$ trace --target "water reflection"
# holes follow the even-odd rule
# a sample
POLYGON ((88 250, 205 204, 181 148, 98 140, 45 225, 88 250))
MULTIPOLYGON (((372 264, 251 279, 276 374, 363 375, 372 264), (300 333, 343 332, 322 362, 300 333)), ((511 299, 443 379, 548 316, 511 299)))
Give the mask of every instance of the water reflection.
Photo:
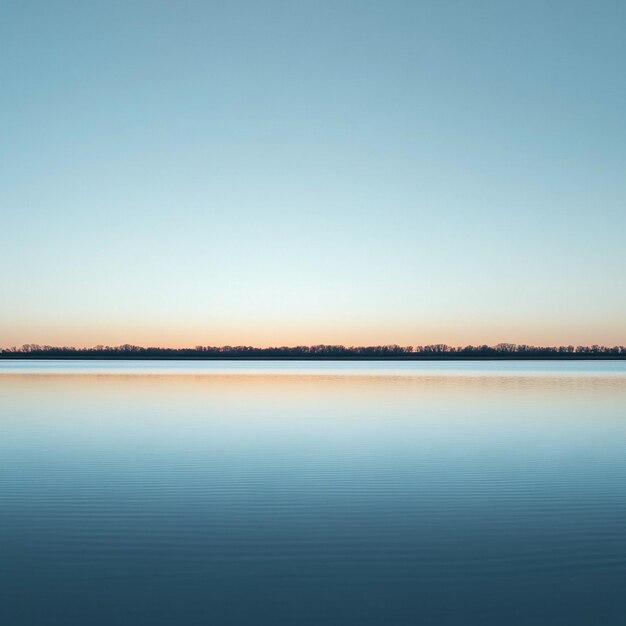
POLYGON ((107 370, 46 374, 15 368, 0 373, 0 583, 7 593, 0 614, 6 624, 257 624, 468 624, 621 624, 626 606, 621 598, 626 578, 626 401, 626 374, 603 362, 604 369, 548 369, 435 371, 427 369, 381 372, 378 367, 339 372, 333 363, 314 372, 286 369, 186 371, 185 375, 107 370))

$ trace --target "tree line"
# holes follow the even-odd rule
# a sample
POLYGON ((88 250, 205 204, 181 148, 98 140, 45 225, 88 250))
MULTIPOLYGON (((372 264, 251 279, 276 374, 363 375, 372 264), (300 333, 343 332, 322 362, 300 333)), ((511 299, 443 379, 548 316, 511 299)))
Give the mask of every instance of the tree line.
POLYGON ((549 358, 568 359, 597 358, 626 359, 626 346, 620 346, 535 346, 523 344, 501 343, 492 346, 486 345, 450 346, 446 344, 435 344, 420 346, 402 346, 394 344, 371 346, 316 345, 310 346, 290 346, 261 348, 250 346, 197 346, 190 348, 143 347, 130 344, 115 346, 98 345, 93 347, 54 346, 34 344, 25 344, 19 347, 0 348, 0 358, 198 358, 202 359, 223 358, 248 358, 351 359, 380 358, 413 360, 428 359, 501 358, 517 359, 530 358, 549 358))

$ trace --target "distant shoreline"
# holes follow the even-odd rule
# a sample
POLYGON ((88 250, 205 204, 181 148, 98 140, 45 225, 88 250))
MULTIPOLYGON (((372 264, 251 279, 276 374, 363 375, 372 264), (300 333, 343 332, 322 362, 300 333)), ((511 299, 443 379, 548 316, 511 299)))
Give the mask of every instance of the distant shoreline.
POLYGON ((55 356, 29 355, 21 353, 14 356, 10 354, 0 354, 0 360, 11 361, 51 361, 55 360, 64 361, 394 361, 398 362, 407 361, 622 361, 626 360, 626 355, 569 355, 535 356, 509 355, 469 356, 445 354, 438 356, 429 355, 422 356, 416 355, 394 356, 173 356, 89 355, 55 356))
POLYGON ((500 343, 492 346, 486 345, 451 346, 446 343, 412 346, 402 346, 395 344, 364 346, 350 346, 326 344, 291 346, 258 347, 242 345, 206 346, 199 345, 185 348, 146 347, 129 344, 114 346, 97 345, 90 347, 58 346, 35 344, 25 344, 20 347, 0 349, 0 359, 87 360, 156 360, 245 361, 394 361, 543 360, 626 360, 626 347, 621 345, 611 346, 592 345, 536 346, 524 344, 500 343))

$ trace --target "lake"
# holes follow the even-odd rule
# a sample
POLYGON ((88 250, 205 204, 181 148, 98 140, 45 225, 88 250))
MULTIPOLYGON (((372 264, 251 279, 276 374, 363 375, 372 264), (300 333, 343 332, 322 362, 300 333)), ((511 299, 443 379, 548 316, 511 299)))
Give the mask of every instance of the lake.
POLYGON ((525 362, 0 361, 0 624, 9 626, 254 625, 568 625, 624 625, 626 614, 626 362, 525 362))

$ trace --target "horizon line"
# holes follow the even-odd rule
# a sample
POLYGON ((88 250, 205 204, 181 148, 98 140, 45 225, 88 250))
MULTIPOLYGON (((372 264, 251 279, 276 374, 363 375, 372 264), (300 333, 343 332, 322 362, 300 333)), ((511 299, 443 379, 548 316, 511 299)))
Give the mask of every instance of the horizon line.
POLYGON ((317 357, 344 356, 348 357, 383 356, 413 357, 418 356, 514 356, 578 356, 589 355, 626 356, 626 347, 622 345, 607 346, 598 344, 586 345, 560 345, 542 346, 500 342, 492 345, 485 344, 451 345, 440 343, 414 346, 394 344, 360 345, 325 344, 259 347, 248 345, 237 345, 180 347, 142 346, 127 343, 114 346, 98 344, 90 347, 58 346, 35 344, 24 344, 19 347, 0 348, 0 356, 22 355, 35 356, 70 356, 74 354, 89 356, 100 355, 118 356, 123 355, 153 355, 223 357, 268 356, 317 357))

